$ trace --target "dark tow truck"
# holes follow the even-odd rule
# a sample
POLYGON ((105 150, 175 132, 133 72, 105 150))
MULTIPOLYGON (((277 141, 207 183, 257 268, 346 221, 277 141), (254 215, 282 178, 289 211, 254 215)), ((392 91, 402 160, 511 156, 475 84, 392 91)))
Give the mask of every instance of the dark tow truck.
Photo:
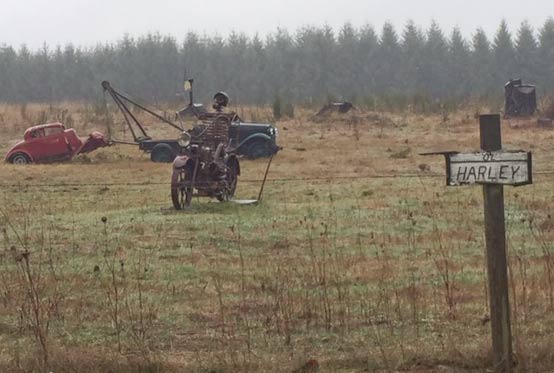
MULTIPOLYGON (((152 139, 146 132, 143 126, 127 106, 128 103, 132 104, 183 133, 184 128, 142 105, 135 100, 113 88, 108 81, 102 81, 102 88, 109 93, 123 115, 132 135, 140 150, 150 153, 152 162, 171 162, 183 151, 177 139, 152 139)), ((270 157, 280 149, 276 143, 277 129, 269 124, 243 122, 241 118, 235 113, 225 113, 230 118, 231 123, 229 130, 230 147, 235 154, 242 155, 252 158, 270 157)), ((202 105, 193 103, 192 88, 193 79, 187 81, 190 85, 190 104, 176 114, 181 117, 192 116, 203 122, 211 122, 222 113, 205 111, 202 105)), ((216 96, 222 94, 217 92, 216 96)))

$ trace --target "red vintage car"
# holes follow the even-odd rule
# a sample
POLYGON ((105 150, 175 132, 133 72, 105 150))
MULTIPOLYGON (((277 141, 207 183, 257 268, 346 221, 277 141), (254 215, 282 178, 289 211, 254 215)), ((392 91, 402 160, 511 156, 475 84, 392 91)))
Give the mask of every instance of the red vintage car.
POLYGON ((79 138, 73 128, 66 129, 64 125, 60 123, 52 123, 34 126, 27 129, 24 134, 24 139, 12 147, 7 153, 5 157, 5 161, 15 164, 38 163, 44 163, 69 160, 77 154, 86 153, 105 146, 109 145, 109 142, 101 132, 94 131, 86 138, 79 138))

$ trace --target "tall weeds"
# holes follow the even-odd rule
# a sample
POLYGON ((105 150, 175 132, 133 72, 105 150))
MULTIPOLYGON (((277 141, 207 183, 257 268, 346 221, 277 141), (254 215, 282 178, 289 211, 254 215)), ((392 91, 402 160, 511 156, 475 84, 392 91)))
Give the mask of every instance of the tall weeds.
MULTIPOLYGON (((56 261, 51 250, 46 249, 47 241, 40 240, 36 249, 27 239, 28 218, 23 219, 25 223, 21 232, 4 211, 0 209, 0 225, 2 229, 4 246, 10 248, 5 253, 0 270, 4 284, 3 299, 4 305, 11 318, 18 320, 19 329, 23 332, 29 332, 35 343, 38 359, 38 366, 42 371, 50 367, 51 343, 49 335, 51 323, 64 317, 61 310, 65 296, 59 284, 59 278, 56 272, 56 261)), ((24 209, 21 214, 27 217, 36 212, 31 209, 24 209)))

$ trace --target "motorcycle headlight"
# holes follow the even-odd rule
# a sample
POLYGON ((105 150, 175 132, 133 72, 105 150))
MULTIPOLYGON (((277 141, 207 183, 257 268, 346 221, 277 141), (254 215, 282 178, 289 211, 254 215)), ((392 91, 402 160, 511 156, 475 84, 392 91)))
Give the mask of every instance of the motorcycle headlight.
POLYGON ((188 146, 190 144, 191 138, 190 134, 186 132, 183 132, 178 140, 178 142, 179 146, 183 147, 183 148, 188 146))

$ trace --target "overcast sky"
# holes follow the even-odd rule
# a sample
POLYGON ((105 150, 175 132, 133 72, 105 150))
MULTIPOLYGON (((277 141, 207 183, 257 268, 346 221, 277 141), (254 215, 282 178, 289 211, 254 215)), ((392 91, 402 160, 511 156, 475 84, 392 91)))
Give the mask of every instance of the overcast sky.
POLYGON ((69 43, 79 46, 89 46, 100 43, 117 41, 126 33, 136 37, 152 31, 172 35, 181 41, 187 31, 225 36, 232 30, 252 35, 258 33, 262 36, 274 31, 280 27, 293 31, 302 26, 327 24, 336 29, 346 22, 359 26, 369 23, 379 31, 385 21, 390 21, 400 30, 409 18, 426 29, 434 18, 447 33, 457 25, 467 37, 471 36, 477 27, 482 27, 490 36, 494 33, 501 19, 505 18, 514 34, 522 20, 528 20, 535 28, 539 28, 549 16, 554 16, 554 0, 342 0, 22 0, 0 0, 0 43, 15 46, 25 44, 34 49, 45 43, 51 46, 69 43))

